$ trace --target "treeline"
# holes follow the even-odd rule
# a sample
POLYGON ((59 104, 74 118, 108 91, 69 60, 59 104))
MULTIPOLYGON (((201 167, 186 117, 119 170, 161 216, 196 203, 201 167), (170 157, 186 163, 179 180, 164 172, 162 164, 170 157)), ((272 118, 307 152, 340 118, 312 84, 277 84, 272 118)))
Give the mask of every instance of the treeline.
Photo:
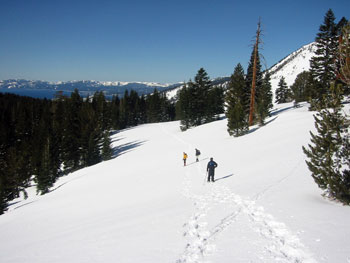
POLYGON ((110 135, 111 131, 150 122, 158 122, 174 120, 175 116, 175 106, 162 94, 155 90, 152 94, 145 96, 140 96, 134 91, 126 91, 123 98, 113 97, 112 101, 106 100, 103 92, 96 92, 93 96, 83 99, 79 94, 77 89, 68 98, 59 94, 54 100, 38 99, 10 94, 0 94, 0 214, 7 210, 8 202, 19 196, 22 191, 26 197, 25 188, 29 186, 33 180, 36 184, 38 194, 48 193, 58 177, 81 168, 95 164, 103 160, 107 160, 113 157, 113 150, 111 146, 110 135))

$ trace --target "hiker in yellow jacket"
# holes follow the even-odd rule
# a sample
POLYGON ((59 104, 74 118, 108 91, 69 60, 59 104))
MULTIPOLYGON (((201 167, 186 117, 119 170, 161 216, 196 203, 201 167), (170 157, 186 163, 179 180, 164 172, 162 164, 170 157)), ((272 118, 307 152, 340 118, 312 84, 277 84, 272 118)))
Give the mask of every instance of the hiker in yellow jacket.
POLYGON ((188 156, 187 155, 184 151, 183 153, 183 156, 184 166, 186 166, 186 161, 188 156))

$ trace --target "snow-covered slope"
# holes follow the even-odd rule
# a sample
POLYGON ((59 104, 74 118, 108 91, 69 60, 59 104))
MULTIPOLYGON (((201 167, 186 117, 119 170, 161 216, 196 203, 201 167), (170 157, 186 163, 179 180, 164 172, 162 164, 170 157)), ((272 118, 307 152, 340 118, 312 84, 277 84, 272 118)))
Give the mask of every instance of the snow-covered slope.
POLYGON ((304 71, 308 71, 310 68, 310 59, 315 56, 316 44, 317 43, 313 42, 312 43, 305 45, 301 48, 286 57, 279 62, 275 65, 270 68, 269 71, 271 74, 271 82, 273 93, 278 88, 278 84, 282 76, 284 77, 286 82, 288 86, 291 86, 294 82, 298 74, 304 71))
POLYGON ((276 109, 266 126, 259 128, 252 128, 249 134, 238 138, 230 137, 226 130, 227 123, 225 119, 185 131, 180 133, 179 122, 144 125, 124 130, 113 136, 116 158, 62 177, 56 184, 52 192, 43 196, 30 195, 29 199, 13 203, 8 212, 0 217, 0 262, 5 263, 13 262, 42 263, 116 262, 120 263, 209 262, 225 263, 240 262, 350 262, 349 226, 350 208, 324 199, 319 189, 310 176, 301 147, 309 142, 309 130, 314 130, 312 113, 307 110, 307 104, 295 110, 290 103, 276 109), (211 156, 218 164, 215 183, 205 183, 206 165, 211 156), (189 154, 188 166, 184 167, 182 160, 183 150, 189 154), (196 163, 194 155, 195 147, 201 150, 200 162, 196 163))

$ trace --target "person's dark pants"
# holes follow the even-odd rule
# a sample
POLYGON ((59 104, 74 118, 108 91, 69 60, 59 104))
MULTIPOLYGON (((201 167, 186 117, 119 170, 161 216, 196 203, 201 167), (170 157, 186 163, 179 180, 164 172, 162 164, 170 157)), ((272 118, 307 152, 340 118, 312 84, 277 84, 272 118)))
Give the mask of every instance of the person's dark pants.
POLYGON ((211 182, 209 181, 214 182, 214 172, 210 172, 209 170, 208 177, 208 182, 211 182))

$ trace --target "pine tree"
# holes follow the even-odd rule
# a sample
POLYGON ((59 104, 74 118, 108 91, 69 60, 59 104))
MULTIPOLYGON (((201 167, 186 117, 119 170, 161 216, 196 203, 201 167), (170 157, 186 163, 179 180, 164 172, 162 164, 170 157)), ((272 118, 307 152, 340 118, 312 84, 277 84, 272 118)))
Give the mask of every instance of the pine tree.
POLYGON ((350 22, 349 22, 342 28, 341 35, 339 41, 338 54, 339 68, 337 71, 337 76, 345 85, 344 91, 348 96, 350 93, 350 22))
POLYGON ((240 63, 235 67, 234 72, 231 76, 225 99, 226 109, 226 116, 228 120, 228 131, 230 135, 236 136, 240 136, 244 134, 249 130, 248 121, 248 113, 244 108, 245 96, 245 92, 246 86, 244 72, 243 68, 240 63))
POLYGON ((189 83, 185 83, 181 90, 178 93, 178 100, 176 104, 176 113, 177 119, 180 119, 180 128, 183 132, 184 131, 191 127, 191 122, 192 99, 192 95, 191 90, 192 86, 192 82, 190 81, 189 83))
POLYGON ((203 68, 200 68, 197 73, 195 77, 195 81, 193 82, 190 80, 182 89, 179 94, 179 100, 176 107, 177 109, 177 117, 181 119, 180 126, 181 130, 185 130, 191 127, 201 125, 201 124, 213 121, 215 119, 215 115, 219 113, 218 111, 222 111, 222 108, 212 104, 217 102, 222 103, 223 101, 223 94, 220 95, 221 89, 216 89, 211 87, 211 82, 207 73, 203 68))
POLYGON ((111 120, 113 129, 119 129, 120 127, 120 100, 118 96, 114 96, 112 97, 111 108, 111 120))
POLYGON ((128 121, 127 119, 128 126, 137 126, 139 123, 139 113, 140 111, 138 101, 139 103, 139 96, 137 92, 133 90, 131 90, 127 101, 128 121))
POLYGON ((44 194, 48 193, 50 188, 52 187, 55 180, 54 176, 52 173, 51 167, 50 150, 50 142, 48 137, 47 140, 43 148, 40 163, 40 167, 38 167, 35 178, 37 193, 44 194))
POLYGON ((308 149, 303 146, 303 150, 309 160, 306 162, 311 173, 315 181, 321 189, 325 190, 325 195, 331 198, 334 198, 346 204, 350 204, 350 190, 349 151, 349 122, 342 113, 342 95, 342 91, 339 85, 336 89, 333 83, 329 96, 324 96, 325 102, 320 102, 317 106, 318 112, 314 117, 317 134, 310 132, 311 136, 311 144, 308 145, 308 149), (323 109, 323 105, 329 105, 332 107, 323 109))
POLYGON ((262 87, 263 83, 263 74, 261 68, 260 56, 258 47, 256 50, 255 45, 252 51, 250 60, 248 65, 246 79, 246 84, 245 95, 243 95, 247 98, 244 100, 244 104, 242 105, 244 108, 248 113, 250 116, 250 111, 252 111, 253 122, 254 122, 256 113, 256 109, 258 98, 259 91, 262 87), (252 85, 254 76, 254 72, 255 70, 255 90, 253 95, 252 93, 252 85), (255 69, 254 70, 254 65, 255 65, 255 69))
POLYGON ((102 145, 102 160, 106 161, 107 160, 111 159, 113 156, 113 150, 111 146, 111 141, 108 130, 104 134, 102 145))
POLYGON ((71 95, 71 97, 66 100, 66 114, 65 119, 63 125, 64 129, 63 140, 63 157, 64 165, 66 172, 74 171, 80 167, 82 154, 81 142, 82 126, 83 123, 81 117, 81 110, 83 103, 83 101, 79 94, 78 90, 75 90, 71 95))
POLYGON ((155 88, 153 93, 148 95, 146 100, 147 104, 147 114, 146 112, 147 118, 147 122, 150 123, 160 122, 161 120, 161 116, 162 108, 160 95, 157 89, 156 90, 155 88))
POLYGON ((292 86, 291 87, 292 97, 294 100, 294 106, 298 108, 298 104, 303 101, 307 101, 309 97, 309 93, 310 94, 308 90, 309 86, 310 73, 308 71, 304 71, 297 75, 297 76, 292 86))
POLYGON ((142 124, 147 123, 147 104, 146 99, 144 95, 141 95, 138 100, 136 108, 137 108, 137 116, 138 124, 142 124))
POLYGON ((79 117, 81 122, 80 131, 80 136, 79 140, 80 144, 80 152, 81 166, 83 167, 93 165, 101 161, 100 148, 100 142, 102 138, 102 134, 103 130, 102 128, 103 122, 101 109, 103 108, 98 109, 97 104, 91 103, 87 100, 83 104, 80 110, 79 117))
POLYGON ((257 91, 257 111, 256 109, 258 120, 260 125, 264 125, 265 121, 266 118, 270 116, 270 110, 272 109, 273 105, 272 103, 273 97, 270 80, 270 75, 268 71, 265 74, 261 87, 257 91))
POLYGON ((216 85, 211 87, 208 94, 207 105, 207 110, 205 122, 207 123, 219 118, 219 114, 224 113, 224 105, 225 99, 224 90, 223 86, 220 85, 216 85))
POLYGON ((128 90, 125 90, 124 94, 120 101, 119 106, 119 128, 122 129, 123 129, 129 126, 129 122, 128 124, 129 118, 129 94, 128 90))
POLYGON ((282 76, 278 84, 278 88, 276 90, 276 97, 275 102, 279 104, 281 103, 285 103, 291 101, 291 92, 287 85, 286 81, 285 83, 285 78, 282 76))
POLYGON ((200 68, 197 73, 194 81, 192 86, 193 98, 194 99, 193 104, 192 115, 193 113, 194 121, 193 126, 196 126, 212 121, 213 117, 213 113, 210 110, 208 99, 209 97, 209 93, 211 82, 207 73, 203 68, 200 68))
POLYGON ((315 52, 315 56, 310 60, 310 73, 312 77, 313 84, 309 86, 314 87, 311 91, 312 104, 317 103, 322 100, 323 95, 329 91, 330 86, 329 86, 332 81, 335 80, 336 64, 337 39, 337 26, 335 22, 335 17, 333 12, 330 8, 325 15, 323 24, 320 26, 319 31, 315 40, 317 48, 315 52))

